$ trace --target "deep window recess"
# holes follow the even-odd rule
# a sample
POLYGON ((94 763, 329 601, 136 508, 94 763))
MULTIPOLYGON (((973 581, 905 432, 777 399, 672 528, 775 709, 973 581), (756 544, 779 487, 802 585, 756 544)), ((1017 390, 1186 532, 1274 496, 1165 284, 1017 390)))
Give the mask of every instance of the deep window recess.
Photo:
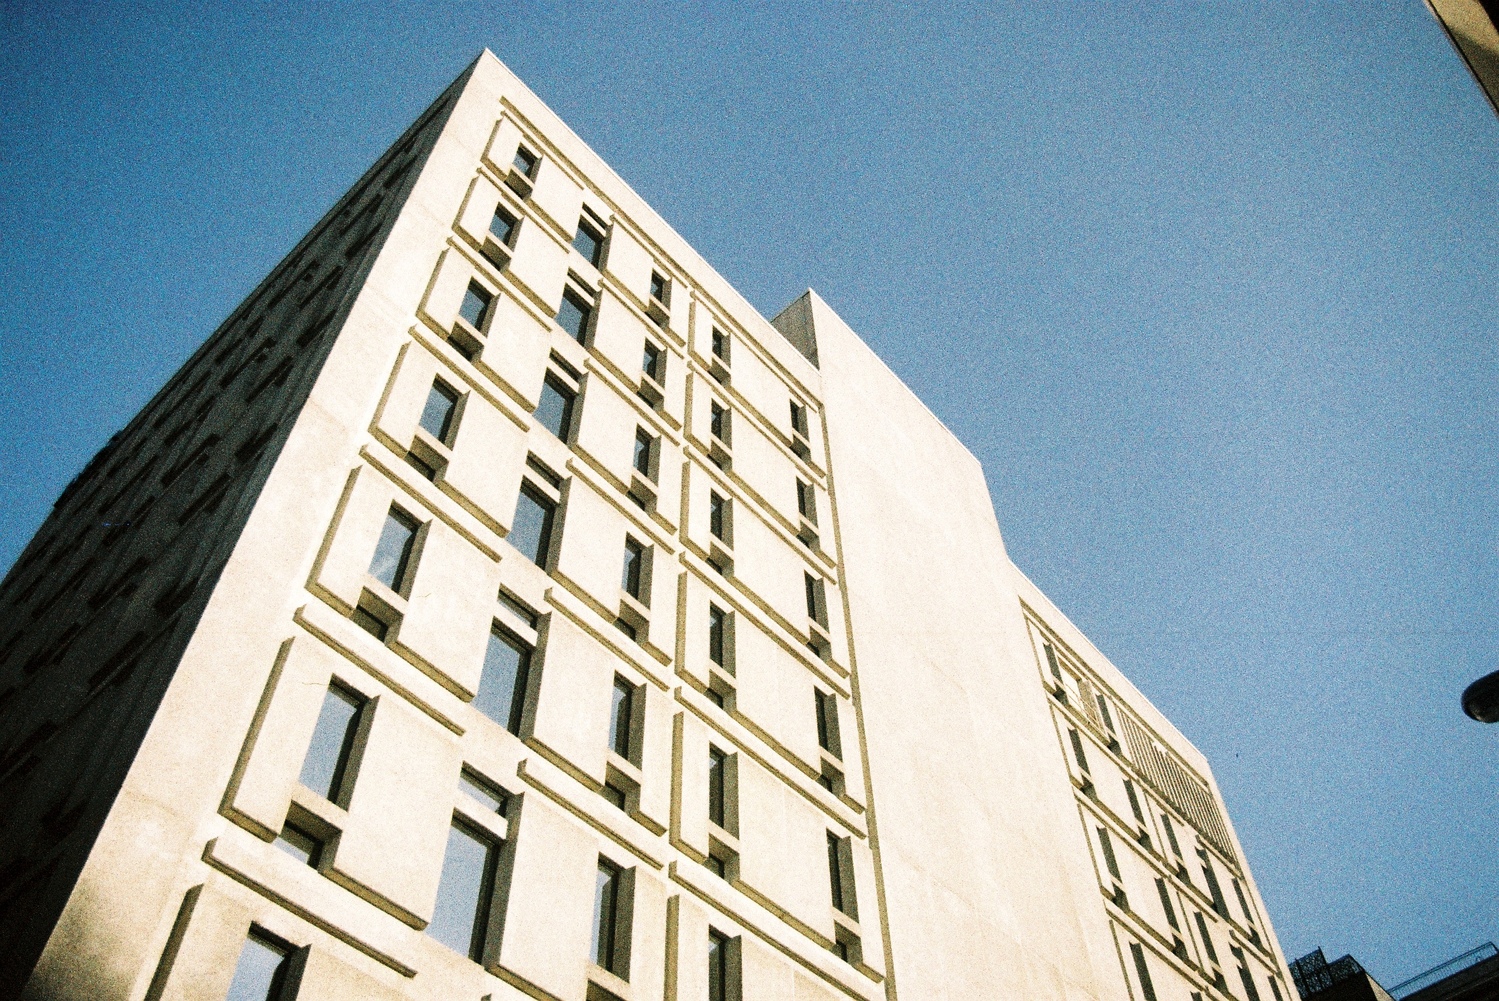
POLYGON ((501 816, 507 813, 509 802, 509 795, 489 781, 472 772, 467 767, 460 772, 459 787, 461 791, 483 805, 487 809, 501 816))
POLYGON ((842 754, 838 718, 837 700, 834 696, 814 687, 817 729, 819 746, 834 757, 841 760, 842 754))
POLYGON ((710 402, 710 434, 726 445, 730 445, 731 425, 729 411, 715 400, 710 402))
POLYGON ((1171 928, 1179 930, 1179 925, 1175 910, 1171 900, 1168 888, 1164 879, 1156 877, 1155 881, 1164 913, 1171 928))
POLYGON ((296 994, 295 985, 289 983, 291 959, 294 950, 286 943, 256 927, 252 926, 239 956, 226 1001, 290 1001, 296 994))
POLYGON ((475 961, 481 960, 486 936, 499 846, 488 835, 455 818, 451 826, 432 920, 425 930, 428 935, 475 961))
POLYGON ((857 911, 851 861, 851 851, 850 838, 841 838, 829 830, 827 837, 829 872, 832 903, 836 909, 851 918, 857 921, 857 911))
POLYGON ((643 545, 628 535, 625 542, 625 551, 622 572, 622 586, 626 593, 639 601, 642 596, 646 551, 643 545))
POLYGON ((637 427, 633 459, 633 468, 647 478, 654 479, 652 472, 652 456, 656 439, 646 429, 637 427))
POLYGON ((815 489, 810 485, 798 479, 796 482, 798 507, 799 514, 808 522, 813 525, 817 525, 817 517, 815 489))
POLYGON ((653 300, 665 304, 669 293, 669 281, 658 272, 652 272, 650 286, 650 295, 653 300))
POLYGON ((490 223, 490 233, 502 244, 509 246, 515 234, 517 223, 517 219, 502 207, 497 209, 490 223))
POLYGON ((611 698, 609 745, 614 753, 627 760, 631 760, 634 699, 636 689, 625 679, 617 675, 614 680, 611 698))
POLYGON ((729 501, 716 492, 710 491, 710 532, 717 539, 727 542, 728 525, 730 520, 729 511, 729 501))
POLYGON ((557 504, 529 483, 523 483, 518 500, 512 530, 507 538, 519 551, 538 566, 545 568, 549 562, 557 504))
POLYGON ((653 380, 659 383, 663 382, 665 371, 665 357, 663 349, 653 342, 646 340, 644 347, 642 371, 653 380))
POLYGON ((420 419, 420 426, 442 444, 448 445, 459 394, 438 379, 433 383, 420 419))
POLYGON ((1122 882, 1122 878, 1109 833, 1106 828, 1098 827, 1097 831, 1101 849, 1108 872, 1114 880, 1122 882))
POLYGON ((623 978, 628 976, 624 966, 621 945, 617 940, 618 927, 620 922, 622 873, 619 867, 600 856, 598 863, 593 929, 592 951, 594 962, 599 966, 623 978))
POLYGON ((593 302, 579 291, 570 286, 564 290, 563 298, 556 317, 558 324, 571 336, 581 344, 586 341, 594 308, 593 302))
POLYGON ((324 841, 301 825, 289 819, 274 842, 276 846, 301 862, 315 869, 320 866, 325 848, 324 841))
POLYGON ((478 692, 473 701, 473 706, 513 734, 519 734, 522 719, 532 651, 529 647, 496 626, 490 634, 478 692))
POLYGON ((1173 823, 1169 815, 1162 813, 1161 817, 1167 836, 1169 842, 1174 854, 1180 859, 1182 854, 1173 823))
POLYGON ((1130 779, 1124 779, 1124 785, 1133 815, 1140 825, 1145 825, 1146 821, 1134 784, 1130 779))
POLYGON ((487 291, 476 284, 471 283, 466 292, 458 314, 475 329, 482 330, 494 297, 487 291))
POLYGON ((554 374, 548 373, 541 391, 539 404, 534 414, 540 424, 563 442, 569 442, 572 430, 574 407, 577 395, 575 391, 554 374))
POLYGON ((722 829, 725 825, 725 805, 727 758, 725 753, 710 745, 709 756, 709 820, 722 829))
POLYGON ((393 506, 388 513, 369 570, 371 575, 396 592, 402 592, 408 576, 410 558, 418 525, 415 519, 393 506))
POLYGON ((710 604, 709 615, 709 656, 711 661, 721 667, 727 667, 727 635, 728 627, 727 614, 715 605, 710 604))
POLYGON ((1246 962, 1243 950, 1237 947, 1233 947, 1233 954, 1238 964, 1238 973, 1248 1001, 1261 1001, 1255 982, 1246 962))
POLYGON ((792 427, 794 432, 804 438, 808 438, 808 415, 806 407, 792 400, 790 406, 792 427))
POLYGON ((332 802, 345 806, 354 777, 350 768, 360 725, 360 717, 367 703, 359 696, 336 683, 328 687, 300 774, 300 784, 332 802))
POLYGON ((1199 848, 1198 854, 1201 861, 1203 874, 1210 892, 1213 908, 1221 917, 1229 918, 1228 910, 1216 874, 1215 870, 1205 849, 1199 848))
POLYGON ((1139 943, 1130 943, 1130 949, 1140 983, 1144 1001, 1156 1001, 1156 995, 1142 947, 1139 943))
POLYGON ((730 979, 731 973, 729 960, 730 942, 728 937, 710 927, 708 949, 708 1001, 730 1001, 730 979))
POLYGON ((1194 912, 1195 921, 1204 947, 1211 962, 1215 965, 1219 965, 1219 959, 1212 938, 1205 920, 1201 912, 1194 912))
POLYGON ((1080 770, 1085 774, 1089 774, 1089 768, 1081 738, 1077 730, 1069 728, 1069 736, 1076 761, 1080 770))
POLYGON ((804 574, 808 614, 809 618, 824 628, 828 628, 828 621, 824 581, 820 578, 815 577, 809 573, 804 574))
POLYGON ((513 161, 513 166, 521 175, 529 179, 534 179, 539 162, 539 157, 524 146, 519 146, 513 161))
POLYGON ((711 345, 712 354, 727 365, 729 361, 729 342, 728 335, 714 327, 711 336, 711 345))
POLYGON ((597 268, 601 262, 604 240, 603 236, 597 228, 585 219, 580 219, 573 242, 573 247, 592 265, 597 268))

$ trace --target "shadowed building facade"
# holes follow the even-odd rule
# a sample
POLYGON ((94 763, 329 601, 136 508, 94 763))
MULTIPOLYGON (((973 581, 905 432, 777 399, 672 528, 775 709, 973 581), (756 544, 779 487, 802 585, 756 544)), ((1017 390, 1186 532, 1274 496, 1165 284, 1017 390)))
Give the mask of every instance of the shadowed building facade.
POLYGON ((487 51, 436 101, 66 489, 0 589, 0 990, 34 999, 410 998, 711 999, 1287 999, 1288 971, 1206 760, 1007 558, 980 464, 813 292, 767 322, 487 51))

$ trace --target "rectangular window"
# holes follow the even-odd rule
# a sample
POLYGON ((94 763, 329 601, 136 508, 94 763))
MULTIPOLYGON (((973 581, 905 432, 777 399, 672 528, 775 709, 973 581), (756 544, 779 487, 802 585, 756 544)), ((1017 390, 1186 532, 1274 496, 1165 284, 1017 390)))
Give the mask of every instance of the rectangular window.
POLYGON ((1211 962, 1215 965, 1219 965, 1219 959, 1210 933, 1203 915, 1199 912, 1194 912, 1195 920, 1205 950, 1211 962))
POLYGON ((1115 881, 1122 882, 1122 878, 1108 830, 1098 826, 1097 831, 1101 849, 1108 872, 1115 881))
POLYGON ((288 983, 293 950, 290 945, 257 927, 252 926, 239 956, 226 1001, 290 1001, 297 994, 294 985, 288 983))
POLYGON ((817 729, 819 746, 834 757, 841 760, 841 744, 836 697, 814 687, 817 729))
POLYGON ((616 675, 613 686, 610 718, 609 745, 614 753, 627 760, 631 760, 633 720, 635 689, 626 679, 616 675))
POLYGON ((513 166, 520 174, 528 179, 534 179, 539 162, 539 157, 524 146, 519 146, 513 161, 513 166))
POLYGON ((1139 943, 1130 943, 1130 949, 1140 983, 1144 1001, 1156 1001, 1156 996, 1142 947, 1139 943))
POLYGON ((1234 890, 1242 912, 1245 916, 1246 924, 1250 925, 1254 925, 1254 918, 1241 884, 1237 878, 1231 878, 1232 885, 1234 890))
POLYGON ((665 369, 665 357, 663 348, 647 339, 644 346, 643 362, 642 371, 655 382, 662 383, 664 379, 665 369))
POLYGON ((540 401, 534 415, 540 424, 563 442, 570 442, 576 392, 553 373, 547 373, 540 395, 540 401))
POLYGON ((1115 729, 1107 701, 1102 694, 1097 694, 1096 699, 1097 705, 1104 723, 1109 732, 1113 733, 1115 729))
POLYGON ((710 746, 709 755, 709 821, 721 828, 725 827, 725 801, 727 757, 722 751, 710 746))
POLYGON ((556 317, 558 324, 571 336, 580 343, 586 343, 594 307, 592 301, 570 286, 564 290, 563 298, 556 317))
POLYGON ((276 846, 302 863, 316 869, 321 863, 325 845, 324 841, 301 825, 289 819, 274 842, 276 846))
POLYGON ((652 470, 652 460, 656 439, 646 429, 637 427, 633 459, 633 468, 642 475, 650 479, 655 480, 652 470))
POLYGON ((1050 671, 1056 683, 1057 689, 1061 692, 1065 687, 1063 678, 1053 646, 1049 643, 1044 643, 1043 647, 1049 665, 1050 671))
POLYGON ((531 648, 497 626, 492 628, 484 661, 478 692, 472 703, 475 708, 513 734, 519 735, 523 713, 532 652, 531 648))
POLYGON ((460 317, 477 330, 482 330, 493 300, 491 293, 474 283, 470 283, 463 300, 459 313, 460 317))
POLYGON ((668 302, 669 288, 669 281, 658 272, 652 271, 650 283, 650 295, 652 299, 664 305, 668 302))
POLYGON ((545 569, 549 562, 552 545, 552 537, 557 504, 530 484, 523 482, 519 497, 511 531, 507 537, 512 545, 535 564, 545 569))
POLYGON ((822 627, 827 629, 828 623, 824 581, 808 573, 804 573, 804 577, 808 615, 810 619, 822 627))
POLYGON ((459 394, 440 380, 435 380, 432 386, 420 419, 420 426, 444 445, 448 445, 459 394))
POLYGON ((371 575, 396 592, 403 593, 407 581, 410 559, 419 523, 399 508, 392 506, 389 510, 369 570, 371 575))
POLYGON ((1166 918, 1170 927, 1179 931, 1179 925, 1165 879, 1157 878, 1155 881, 1166 918))
POLYGON ((360 718, 366 703, 363 698, 339 684, 329 684, 300 774, 300 784, 331 802, 345 807, 353 782, 355 769, 350 767, 360 727, 360 718))
POLYGON ((857 921, 857 910, 852 870, 851 847, 848 838, 840 838, 830 830, 827 834, 828 857, 831 895, 834 908, 857 921))
POLYGON ((710 604, 709 615, 709 656, 711 662, 722 667, 726 667, 727 653, 727 615, 715 605, 710 604))
POLYGON ((1227 906, 1213 866, 1206 850, 1199 848, 1198 854, 1202 864, 1202 870, 1212 901, 1213 909, 1221 916, 1225 918, 1229 917, 1227 906))
POLYGON ((459 787, 460 791, 484 806, 488 810, 503 817, 507 813, 510 795, 492 783, 465 767, 460 774, 459 787))
POLYGON ((601 263, 604 239, 598 229, 585 219, 580 219, 573 242, 573 247, 592 265, 597 268, 601 263))
POLYGON ((621 892, 622 872, 617 866, 600 856, 598 863, 592 947, 593 959, 597 965, 622 978, 627 978, 628 971, 624 967, 622 952, 617 937, 621 905, 621 892))
POLYGON ((1260 1001, 1260 997, 1253 977, 1248 967, 1242 950, 1234 946, 1233 953, 1238 965, 1238 973, 1248 1001, 1260 1001))
POLYGON ((710 927, 708 949, 708 1001, 731 1001, 730 984, 731 969, 729 960, 730 938, 710 927))
POLYGON ((1077 764, 1080 770, 1085 774, 1090 773, 1081 738, 1077 730, 1069 728, 1069 736, 1077 764))
POLYGON ((711 334, 711 346, 712 354, 726 365, 729 363, 729 342, 728 335, 715 327, 711 334))
POLYGON ((815 489, 809 484, 798 479, 796 482, 798 510, 800 515, 808 522, 813 525, 817 525, 817 517, 815 489))
POLYGON ((644 567, 646 551, 643 545, 628 535, 625 541, 625 549, 622 573, 622 586, 626 593, 637 600, 641 600, 644 575, 644 567))
POLYGON ((498 847, 491 837, 455 818, 452 823, 441 872, 437 897, 432 920, 425 930, 428 935, 475 961, 482 959, 493 892, 498 847))
POLYGON ((1146 820, 1142 810, 1134 784, 1130 779, 1124 779, 1124 785, 1133 814, 1136 819, 1142 826, 1146 824, 1146 820))
POLYGON ((793 400, 790 402, 791 422, 792 428, 795 433, 805 439, 809 436, 808 415, 807 407, 793 400))
POLYGON ((725 445, 730 445, 730 412, 715 400, 710 402, 710 434, 725 445))
POLYGON ((1161 817, 1167 836, 1168 841, 1175 856, 1181 858, 1182 854, 1173 823, 1169 815, 1162 813, 1161 817))
POLYGON ((489 228, 491 234, 502 244, 509 247, 516 231, 517 219, 502 207, 498 207, 492 219, 489 228))
POLYGON ((727 528, 729 520, 728 508, 729 502, 716 492, 710 491, 710 532, 717 539, 727 542, 727 528))

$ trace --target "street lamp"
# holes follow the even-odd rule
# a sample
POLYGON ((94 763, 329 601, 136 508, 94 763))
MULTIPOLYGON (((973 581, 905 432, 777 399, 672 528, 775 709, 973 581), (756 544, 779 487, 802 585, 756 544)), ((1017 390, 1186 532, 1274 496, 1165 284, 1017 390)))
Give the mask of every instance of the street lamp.
POLYGON ((1493 723, 1499 720, 1499 671, 1495 671, 1477 680, 1467 687, 1462 696, 1462 704, 1465 713, 1474 720, 1486 723, 1493 723))

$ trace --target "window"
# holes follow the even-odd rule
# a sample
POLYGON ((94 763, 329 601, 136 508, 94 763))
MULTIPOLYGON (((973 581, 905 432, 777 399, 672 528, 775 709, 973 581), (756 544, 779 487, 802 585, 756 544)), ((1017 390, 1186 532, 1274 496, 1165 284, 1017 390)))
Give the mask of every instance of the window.
POLYGON ((1174 854, 1180 859, 1182 854, 1173 823, 1169 815, 1162 813, 1161 817, 1167 836, 1168 841, 1174 854))
POLYGON ((808 615, 811 620, 826 629, 828 624, 825 590, 825 585, 823 580, 808 573, 804 573, 804 577, 808 615))
POLYGON ((663 305, 667 303, 670 289, 669 280, 657 272, 652 271, 650 286, 650 298, 663 305))
POLYGON ((622 573, 622 587, 627 594, 638 600, 643 600, 646 556, 646 547, 628 535, 625 541, 625 550, 622 573))
POLYGON ((851 918, 857 921, 857 910, 852 869, 851 847, 849 838, 841 838, 829 830, 827 837, 828 857, 831 895, 834 908, 851 918))
POLYGON ((597 268, 601 263, 604 239, 599 229, 585 219, 580 219, 573 242, 573 247, 592 265, 597 268))
POLYGON ((438 379, 433 383, 420 419, 420 426, 442 444, 448 445, 459 394, 438 379))
POLYGON ((1108 830, 1098 826, 1097 831, 1101 849, 1108 872, 1115 881, 1122 882, 1122 878, 1108 830))
POLYGON ((1242 912, 1244 914, 1247 924, 1252 926, 1254 922, 1253 915, 1240 882, 1237 878, 1230 878, 1242 912))
POLYGON ((637 427, 632 465, 635 470, 653 482, 657 478, 653 470, 653 457, 655 452, 656 438, 645 429, 637 427))
POLYGON ((1062 696, 1065 702, 1065 685, 1059 664, 1053 646, 1049 643, 1044 643, 1043 647, 1049 665, 1050 671, 1056 683, 1057 693, 1062 696))
POLYGON ((1144 826, 1146 822, 1134 784, 1130 779, 1124 779, 1124 787, 1134 816, 1140 825, 1144 826))
POLYGON ((723 829, 726 824, 725 797, 726 785, 727 757, 722 751, 710 746, 709 755, 709 821, 723 829))
POLYGON ((510 246, 516 231, 517 219, 502 207, 498 207, 492 219, 489 228, 491 234, 503 245, 510 246))
POLYGON ((610 719, 609 742, 610 749, 621 758, 632 761, 631 752, 634 743, 633 739, 635 688, 625 679, 616 675, 613 686, 610 719))
POLYGON ((817 729, 819 746, 834 757, 841 760, 841 744, 839 728, 837 701, 833 695, 814 688, 817 729))
POLYGON ((537 421, 562 442, 569 442, 572 430, 574 405, 578 394, 554 373, 548 373, 544 381, 538 406, 534 413, 537 421))
POLYGON ((1110 733, 1114 732, 1114 725, 1108 705, 1107 701, 1102 694, 1097 694, 1095 697, 1101 716, 1106 727, 1110 733))
POLYGON ((642 372, 656 382, 660 383, 664 381, 665 367, 665 357, 663 348, 647 339, 644 346, 643 363, 642 372))
POLYGON ((1074 729, 1069 728, 1069 736, 1077 764, 1080 770, 1085 774, 1089 774, 1089 769, 1083 746, 1082 740, 1078 732, 1074 729))
POLYGON ((300 784, 331 802, 344 806, 351 791, 354 776, 351 764, 366 700, 337 683, 329 685, 300 774, 300 784))
POLYGON ((534 179, 539 162, 539 157, 524 146, 519 146, 513 160, 513 167, 523 176, 528 179, 534 179))
POLYGON ((1140 983, 1144 1001, 1156 1001, 1156 996, 1142 947, 1139 943, 1130 943, 1130 949, 1140 983))
POLYGON ((1211 897, 1213 909, 1221 916, 1225 918, 1229 917, 1228 910, 1213 866, 1206 850, 1199 848, 1198 854, 1202 864, 1202 869, 1211 897))
POLYGON ((715 605, 710 604, 709 615, 709 653, 710 661, 718 666, 727 668, 728 652, 728 634, 729 626, 728 615, 715 605))
POLYGON ((794 433, 804 439, 809 436, 807 407, 792 400, 790 404, 791 423, 794 433))
POLYGON ((428 935, 475 961, 481 961, 486 937, 498 852, 496 843, 490 836, 464 823, 455 817, 451 826, 432 920, 425 930, 428 935))
POLYGON ((388 512, 369 571, 372 576, 396 592, 403 592, 407 581, 410 559, 418 526, 417 521, 393 505, 388 512))
POLYGON ((710 434, 725 445, 730 445, 730 414, 728 410, 719 404, 716 400, 711 400, 710 405, 710 434))
POLYGON ((549 562, 552 545, 552 538, 557 504, 529 482, 523 482, 519 497, 511 531, 507 538, 520 552, 544 570, 549 562))
POLYGON ((325 841, 307 829, 307 825, 300 824, 289 818, 275 841, 276 846, 302 863, 316 869, 320 866, 325 848, 325 841))
POLYGON ((487 291, 475 283, 470 283, 463 300, 459 313, 460 317, 477 330, 482 330, 494 297, 487 291))
POLYGON ((509 802, 509 795, 490 782, 465 767, 460 773, 459 790, 481 804, 488 810, 503 817, 507 813, 509 802))
POLYGON ((813 525, 817 524, 816 496, 815 489, 809 484, 797 479, 797 500, 799 514, 808 522, 813 525))
POLYGON ((297 993, 295 984, 291 983, 290 969, 293 950, 288 944, 253 925, 240 953, 226 1001, 290 1001, 297 993))
POLYGON ((722 361, 726 366, 729 362, 729 336, 715 327, 711 334, 711 348, 713 356, 722 361))
POLYGON ((1160 899, 1167 921, 1171 928, 1179 931, 1180 928, 1165 880, 1157 877, 1155 881, 1160 899))
POLYGON ((708 949, 708 1001, 730 1001, 738 996, 738 990, 731 990, 731 980, 732 972, 730 960, 731 939, 710 927, 708 949))
POLYGON ((1219 965, 1219 959, 1214 946, 1213 940, 1203 915, 1199 912, 1194 912, 1195 921, 1206 952, 1211 962, 1215 965, 1219 965))
POLYGON ((710 532, 716 539, 729 543, 730 507, 730 502, 716 492, 710 491, 710 532))
POLYGON ((529 647, 496 625, 491 631, 482 671, 478 692, 473 701, 474 707, 513 734, 519 734, 522 719, 532 651, 529 647))
POLYGON ((622 888, 623 874, 618 866, 600 856, 598 863, 592 947, 594 962, 599 966, 624 979, 628 978, 627 951, 617 939, 623 900, 622 888))
POLYGON ((1232 946, 1232 952, 1238 964, 1238 973, 1248 1001, 1260 1001, 1258 990, 1253 977, 1249 969, 1242 949, 1232 946))
POLYGON ((556 317, 558 324, 579 343, 586 343, 594 307, 592 300, 570 285, 564 291, 563 298, 556 317))

